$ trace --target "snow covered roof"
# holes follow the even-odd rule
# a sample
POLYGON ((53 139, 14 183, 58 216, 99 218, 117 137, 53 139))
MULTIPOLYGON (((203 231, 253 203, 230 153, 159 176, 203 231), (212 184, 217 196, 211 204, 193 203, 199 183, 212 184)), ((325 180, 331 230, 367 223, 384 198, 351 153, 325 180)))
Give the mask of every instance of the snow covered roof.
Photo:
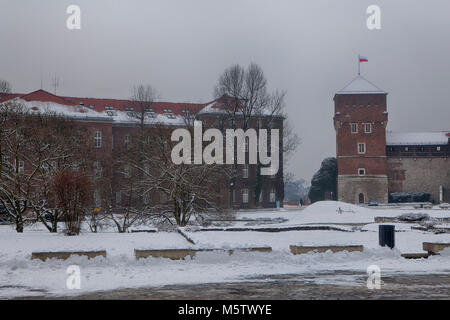
POLYGON ((32 112, 50 112, 78 119, 91 119, 105 121, 110 121, 116 124, 129 124, 140 122, 140 111, 145 107, 144 122, 148 124, 159 124, 179 126, 185 123, 184 118, 188 115, 226 113, 231 104, 229 101, 230 97, 224 96, 218 99, 208 103, 195 103, 152 102, 147 105, 140 102, 129 100, 73 97, 58 96, 41 89, 27 94, 7 94, 0 97, 0 103, 13 100, 22 104, 32 112))
MULTIPOLYGON (((41 89, 27 94, 7 94, 0 97, 0 103, 13 100, 19 103, 32 112, 51 112, 57 114, 79 119, 93 119, 103 121, 109 121, 119 124, 140 122, 138 115, 139 112, 136 101, 128 100, 111 99, 68 97, 58 96, 41 89)), ((165 102, 154 102, 145 107, 145 117, 144 122, 148 124, 184 125, 184 116, 188 114, 192 115, 197 113, 208 104, 179 103, 165 102)))
POLYGON ((337 94, 384 94, 388 93, 384 91, 360 75, 357 75, 349 84, 339 91, 338 90, 337 94))
POLYGON ((450 136, 450 132, 441 131, 443 132, 386 132, 386 144, 389 145, 444 145, 449 143, 450 136))

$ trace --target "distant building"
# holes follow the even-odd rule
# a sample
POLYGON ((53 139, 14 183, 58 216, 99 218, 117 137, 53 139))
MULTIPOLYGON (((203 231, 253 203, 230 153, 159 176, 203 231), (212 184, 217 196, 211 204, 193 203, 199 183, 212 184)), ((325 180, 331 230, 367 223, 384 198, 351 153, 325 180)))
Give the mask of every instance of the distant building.
POLYGON ((334 125, 336 132, 336 151, 338 166, 338 200, 353 203, 367 203, 371 198, 375 198, 379 202, 388 202, 388 194, 396 192, 425 192, 431 194, 431 200, 435 202, 450 202, 450 132, 387 132, 386 128, 388 120, 387 101, 387 93, 359 75, 345 87, 334 95, 335 108, 334 119, 334 125))

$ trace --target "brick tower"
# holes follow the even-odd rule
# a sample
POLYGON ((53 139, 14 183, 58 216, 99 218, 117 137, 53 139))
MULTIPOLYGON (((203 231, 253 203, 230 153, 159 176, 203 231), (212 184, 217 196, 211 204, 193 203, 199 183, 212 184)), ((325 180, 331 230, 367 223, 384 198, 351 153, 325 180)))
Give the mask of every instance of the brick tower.
POLYGON ((336 150, 338 169, 338 180, 337 186, 338 200, 351 203, 367 203, 371 198, 375 198, 378 202, 388 203, 388 188, 386 146, 386 128, 388 117, 386 101, 387 93, 380 89, 360 75, 359 75, 344 88, 336 93, 334 97, 335 108, 334 123, 336 134, 336 150))

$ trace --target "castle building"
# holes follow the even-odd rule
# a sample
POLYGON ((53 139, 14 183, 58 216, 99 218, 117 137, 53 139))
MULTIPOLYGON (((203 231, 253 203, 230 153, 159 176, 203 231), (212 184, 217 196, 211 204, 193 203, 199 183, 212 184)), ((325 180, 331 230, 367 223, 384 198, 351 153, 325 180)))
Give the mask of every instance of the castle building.
POLYGON ((390 132, 386 130, 388 122, 387 99, 387 93, 360 75, 357 75, 348 85, 334 95, 334 125, 336 132, 336 151, 338 170, 337 186, 338 200, 351 203, 367 203, 371 199, 375 199, 381 203, 387 203, 389 199, 389 194, 400 192, 422 192, 431 194, 431 202, 450 202, 450 132, 390 132))

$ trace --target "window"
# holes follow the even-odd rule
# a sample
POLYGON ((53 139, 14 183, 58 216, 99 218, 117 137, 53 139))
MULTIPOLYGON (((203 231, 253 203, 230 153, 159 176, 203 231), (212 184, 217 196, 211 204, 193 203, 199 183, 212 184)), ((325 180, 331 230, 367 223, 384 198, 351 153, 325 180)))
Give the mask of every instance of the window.
POLYGON ((20 160, 18 162, 18 173, 23 173, 24 171, 24 161, 20 160))
POLYGON ((143 194, 142 197, 143 202, 146 206, 147 205, 149 204, 151 199, 150 194, 143 194))
POLYGON ((42 171, 44 174, 48 174, 50 172, 48 163, 42 163, 42 171))
POLYGON ((130 165, 126 164, 124 166, 124 176, 128 178, 129 176, 130 178, 131 173, 131 169, 130 165))
POLYGON ((372 133, 372 127, 370 123, 365 123, 364 127, 365 133, 372 133))
POLYGON ((244 203, 248 203, 249 196, 249 192, 248 189, 243 189, 242 192, 242 202, 244 203))
POLYGON ((97 177, 101 177, 102 173, 102 169, 101 165, 99 161, 94 161, 93 167, 94 171, 94 176, 97 177))
POLYGON ((166 114, 166 116, 170 119, 176 119, 176 116, 174 114, 170 113, 166 114))
POLYGON ((259 195, 258 202, 262 203, 263 201, 263 190, 261 190, 259 195))
POLYGON ((351 123, 351 133, 358 133, 358 124, 356 123, 351 123))
POLYGON ((358 170, 358 174, 359 176, 363 176, 367 173, 366 172, 365 168, 359 168, 358 170))
POLYGON ((124 138, 124 144, 127 145, 130 143, 130 135, 125 135, 124 138))
POLYGON ((264 122, 263 124, 263 119, 259 118, 258 119, 257 124, 258 128, 263 128, 264 122))
POLYGON ((102 132, 100 131, 95 131, 94 136, 94 147, 97 148, 101 148, 102 146, 102 132))
POLYGON ((274 203, 276 199, 276 194, 275 189, 271 189, 269 196, 269 201, 272 203, 274 203))
POLYGON ((121 193, 119 190, 117 193, 116 191, 115 197, 116 195, 115 199, 116 197, 115 201, 116 199, 116 204, 119 205, 121 204, 121 193))
POLYGON ((248 164, 244 164, 242 173, 242 177, 244 178, 248 178, 249 171, 249 167, 248 164))
POLYGON ((95 189, 93 197, 94 201, 94 205, 96 208, 100 208, 101 204, 101 200, 99 191, 95 189))
POLYGON ((249 152, 249 137, 245 137, 244 140, 244 152, 249 152))
POLYGON ((436 149, 436 151, 441 151, 441 147, 439 146, 437 146, 436 149))
POLYGON ((409 151, 409 147, 405 147, 404 150, 405 151, 409 151))
POLYGON ((364 154, 366 152, 365 143, 358 143, 358 153, 360 154, 364 154))

